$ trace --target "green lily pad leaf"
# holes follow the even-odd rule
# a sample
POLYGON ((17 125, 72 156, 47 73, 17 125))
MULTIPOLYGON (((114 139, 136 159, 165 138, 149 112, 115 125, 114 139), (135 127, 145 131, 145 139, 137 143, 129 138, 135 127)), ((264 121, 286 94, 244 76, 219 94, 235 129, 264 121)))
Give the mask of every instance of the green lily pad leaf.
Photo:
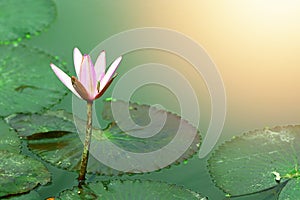
POLYGON ((37 192, 33 190, 34 191, 28 192, 30 193, 20 194, 22 195, 13 196, 5 198, 3 199, 16 200, 41 200, 41 197, 37 192))
POLYGON ((300 153, 300 126, 296 126, 287 126, 271 128, 266 128, 262 130, 257 130, 246 133, 241 136, 235 137, 230 141, 223 144, 214 152, 209 160, 209 166, 210 173, 215 182, 215 184, 227 193, 231 195, 236 195, 252 193, 269 188, 277 184, 281 181, 290 180, 280 195, 279 199, 289 199, 287 197, 299 197, 300 193, 299 186, 300 174, 299 167, 300 161, 299 157, 300 153))
MULTIPOLYGON (((112 138, 112 143, 124 151, 118 151, 118 155, 109 157, 110 163, 113 159, 114 162, 123 159, 123 161, 117 164, 128 172, 138 173, 148 171, 146 170, 160 169, 164 167, 164 161, 172 162, 168 157, 173 157, 173 164, 178 164, 184 161, 193 155, 198 151, 200 144, 200 135, 197 129, 179 116, 156 107, 151 107, 148 105, 142 105, 135 103, 128 103, 118 100, 108 101, 105 101, 102 115, 104 120, 106 120, 112 123, 109 129, 109 132, 104 131, 105 137, 112 138), (116 110, 119 117, 115 119, 113 114, 116 110), (126 115, 123 111, 129 111, 130 116, 126 115), (144 157, 142 158, 135 156, 138 154, 144 157), (175 160, 173 156, 178 156, 175 160), (186 148, 183 146, 185 145, 189 146, 186 148), (157 152, 161 151, 156 154, 152 152, 157 152), (129 152, 134 152, 134 154, 128 153, 129 152), (130 160, 126 162, 125 159, 130 160), (123 166, 129 164, 127 167, 123 166), (154 160, 151 156, 155 157, 154 160), (130 123, 131 119, 133 123, 130 123)), ((96 143, 95 147, 98 147, 98 153, 105 152, 111 147, 105 144, 96 143)))
POLYGON ((299 175, 297 179, 293 179, 288 182, 288 183, 283 189, 280 195, 280 200, 292 199, 296 199, 300 197, 300 180, 299 175))
POLYGON ((20 154, 15 153, 1 150, 0 153, 0 186, 1 184, 0 191, 0 197, 4 197, 9 195, 22 193, 27 192, 36 187, 40 184, 43 185, 49 182, 51 176, 46 167, 42 163, 38 161, 20 154))
POLYGON ((207 200, 207 198, 203 197, 199 194, 175 185, 171 185, 166 183, 161 182, 143 181, 138 180, 130 181, 126 181, 114 180, 109 183, 104 185, 100 182, 95 183, 91 183, 85 186, 84 186, 82 190, 75 188, 72 190, 67 190, 61 193, 58 199, 63 200, 98 199, 109 200, 113 199, 124 200, 143 200, 141 199, 150 200, 157 200, 161 199, 168 200, 177 200, 187 199, 191 200, 195 199, 200 200, 207 200))
POLYGON ((58 102, 66 92, 66 89, 63 85, 57 78, 49 66, 50 63, 55 61, 55 58, 39 50, 19 45, 18 47, 6 46, 0 46, 0 91, 1 95, 0 110, 0 115, 3 116, 19 112, 26 112, 30 113, 37 112, 44 108, 46 108, 58 102))
MULTIPOLYGON (((7 196, 28 192, 39 184, 46 184, 50 179, 50 175, 46 168, 39 162, 25 156, 19 154, 20 152, 21 142, 16 132, 9 127, 7 123, 0 119, 0 184, 0 198, 7 196)), ((25 199, 32 199, 33 195, 26 194, 26 196, 31 198, 22 198, 25 199)), ((21 197, 11 197, 8 199, 22 199, 21 197)))
POLYGON ((3 120, 0 120, 0 151, 4 150, 6 151, 13 152, 17 153, 20 152, 21 143, 19 138, 16 132, 9 127, 3 120))
MULTIPOLYGON (((43 114, 19 114, 10 116, 6 118, 7 122, 27 141, 29 149, 33 152, 38 155, 44 160, 56 166, 72 171, 78 171, 79 169, 83 145, 79 137, 74 124, 72 115, 63 111, 51 111, 43 114)), ((93 141, 99 142, 103 152, 104 152, 109 160, 114 161, 119 158, 120 154, 116 155, 103 147, 101 142, 105 142, 109 141, 117 145, 122 148, 132 152, 144 152, 158 148, 164 145, 171 140, 175 133, 176 127, 176 121, 180 121, 180 117, 162 110, 161 113, 167 113, 169 120, 168 125, 158 137, 148 138, 147 139, 141 138, 137 139, 129 136, 119 129, 116 123, 111 123, 109 127, 102 131, 99 129, 93 128, 92 142, 93 141), (174 127, 170 126, 175 123, 174 127)), ((89 158, 87 172, 108 175, 115 175, 124 174, 123 170, 113 169, 101 163, 91 154, 89 158)), ((174 163, 178 163, 186 159, 195 153, 198 149, 200 141, 199 133, 195 138, 188 138, 192 140, 192 146, 178 158, 174 163)), ((139 110, 148 107, 135 104, 132 104, 139 110)), ((194 131, 194 127, 185 122, 185 126, 194 131)), ((156 171, 164 167, 154 163, 156 171)), ((75 120, 84 126, 85 121, 75 120)), ((125 171, 129 173, 135 173, 135 171, 125 171)), ((93 145, 91 145, 91 153, 93 150, 93 145)))
MULTIPOLYGON (((162 146, 170 142, 170 140, 168 140, 176 135, 181 122, 183 127, 180 127, 186 131, 185 135, 187 140, 193 135, 188 132, 197 132, 196 128, 183 119, 179 116, 173 113, 165 111, 155 107, 151 107, 148 105, 143 105, 135 103, 131 103, 127 104, 126 102, 119 100, 115 100, 111 101, 104 101, 104 108, 102 114, 103 119, 110 122, 116 123, 123 126, 123 129, 130 133, 137 132, 144 135, 140 141, 135 137, 127 134, 127 138, 144 143, 148 143, 150 140, 151 144, 145 149, 141 150, 143 153, 145 150, 150 151, 156 150, 162 146), (131 118, 135 124, 127 124, 128 121, 125 117, 127 116, 120 116, 121 118, 116 121, 112 113, 112 105, 114 106, 114 110, 120 111, 121 110, 129 110, 131 118), (151 126, 151 130, 147 125, 152 122, 148 114, 152 112, 153 118, 159 118, 159 120, 155 119, 153 121, 154 126, 151 126), (166 115, 164 126, 160 127, 161 124, 160 119, 164 120, 162 116, 166 115), (152 133, 153 129, 158 132, 153 137, 146 137, 152 133), (152 142, 152 140, 159 141, 158 143, 152 142), (157 127, 162 129, 158 131, 157 127), (140 127, 134 127, 136 126, 142 126, 140 127), (151 138, 148 140, 144 139, 151 138)), ((200 134, 199 132, 194 136, 197 137, 193 140, 193 144, 189 147, 191 147, 191 151, 185 152, 190 155, 182 156, 184 157, 188 157, 194 154, 198 149, 200 145, 200 134)), ((125 146, 122 148, 126 148, 125 146)))
POLYGON ((27 138, 27 137, 31 140, 38 136, 45 135, 45 137, 50 136, 52 131, 54 136, 56 133, 54 132, 72 132, 76 133, 77 131, 75 126, 74 126, 72 114, 61 110, 57 111, 48 111, 43 114, 14 114, 9 116, 5 118, 6 122, 18 133, 21 138, 27 138))
POLYGON ((252 193, 244 194, 233 196, 227 195, 227 198, 230 199, 247 200, 252 200, 256 199, 263 200, 269 200, 278 199, 281 192, 285 187, 289 181, 290 180, 286 180, 281 182, 276 185, 266 189, 252 193))
POLYGON ((23 0, 21 4, 19 0, 11 0, 7 1, 0 1, 0 44, 6 44, 12 41, 20 41, 23 37, 30 38, 32 34, 37 34, 48 26, 54 19, 56 15, 56 8, 54 2, 51 0, 38 0, 40 1, 32 0, 23 0))
MULTIPOLYGON (((73 122, 72 114, 62 111, 49 111, 44 114, 22 114, 12 115, 6 118, 6 120, 19 134, 23 138, 27 141, 30 150, 38 155, 44 160, 58 167, 72 171, 78 171, 80 168, 80 161, 83 148, 83 145, 79 138, 76 128, 73 122)), ((102 164, 91 155, 89 157, 88 172, 99 173, 110 175, 117 175, 121 173, 102 164)))

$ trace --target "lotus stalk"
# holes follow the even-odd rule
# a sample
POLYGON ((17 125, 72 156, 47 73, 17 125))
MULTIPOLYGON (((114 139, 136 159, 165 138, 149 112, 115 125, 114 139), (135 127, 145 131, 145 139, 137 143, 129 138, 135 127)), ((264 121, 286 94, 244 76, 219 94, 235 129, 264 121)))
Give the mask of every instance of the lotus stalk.
POLYGON ((105 73, 106 65, 106 58, 105 51, 102 51, 98 57, 94 66, 89 55, 82 55, 78 48, 74 48, 73 54, 74 64, 75 69, 77 77, 73 76, 69 76, 55 65, 51 63, 50 65, 52 69, 61 82, 75 95, 79 98, 87 102, 87 117, 86 132, 84 146, 81 161, 79 174, 78 178, 79 184, 78 183, 79 188, 82 188, 82 185, 85 184, 85 177, 87 168, 89 153, 92 131, 92 111, 93 101, 101 97, 110 85, 116 76, 116 70, 121 62, 122 58, 121 56, 116 59, 105 73))

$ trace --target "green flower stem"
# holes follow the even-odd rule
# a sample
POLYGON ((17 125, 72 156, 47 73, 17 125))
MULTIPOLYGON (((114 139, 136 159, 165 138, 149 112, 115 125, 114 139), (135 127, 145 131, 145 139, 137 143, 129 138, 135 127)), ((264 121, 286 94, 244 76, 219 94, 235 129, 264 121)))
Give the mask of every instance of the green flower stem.
POLYGON ((92 101, 88 101, 87 104, 87 119, 86 130, 86 134, 85 138, 84 147, 82 155, 80 170, 78 179, 79 183, 77 187, 82 188, 82 184, 83 186, 85 182, 85 178, 88 161, 90 144, 92 132, 92 106, 93 102, 92 101))

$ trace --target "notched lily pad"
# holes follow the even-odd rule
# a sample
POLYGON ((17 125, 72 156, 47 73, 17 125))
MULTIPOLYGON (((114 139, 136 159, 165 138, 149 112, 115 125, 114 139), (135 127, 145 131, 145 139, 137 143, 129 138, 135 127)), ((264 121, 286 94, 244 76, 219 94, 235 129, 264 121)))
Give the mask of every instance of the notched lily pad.
POLYGON ((0 46, 0 91, 1 95, 0 110, 0 116, 6 116, 17 112, 30 113, 37 112, 44 108, 46 108, 58 102, 66 92, 66 88, 59 81, 49 66, 50 63, 55 61, 55 58, 39 50, 19 45, 18 47, 6 46, 0 46))
POLYGON ((46 168, 41 162, 17 153, 0 150, 0 186, 1 184, 0 191, 0 197, 3 197, 16 194, 27 192, 39 185, 39 184, 44 185, 50 181, 50 174, 46 168))
MULTIPOLYGON (((71 114, 61 111, 52 111, 42 115, 38 114, 20 114, 11 116, 7 118, 8 123, 27 141, 29 149, 38 155, 44 160, 56 166, 72 171, 78 171, 79 169, 83 145, 79 137, 73 122, 73 117, 71 114)), ((165 145, 168 141, 172 140, 176 132, 176 123, 180 122, 180 117, 165 111, 161 111, 159 112, 167 114, 169 120, 166 127, 161 134, 155 137, 145 139, 143 138, 135 138, 128 135, 118 127, 116 123, 112 122, 108 128, 102 131, 98 129, 94 128, 93 131, 92 141, 98 142, 102 152, 106 153, 106 158, 113 162, 120 158, 121 154, 116 154, 108 149, 104 148, 101 142, 110 142, 128 151, 140 153, 152 151, 165 145)), ((110 175, 116 175, 123 174, 122 170, 113 169, 101 163, 91 154, 89 158, 89 162, 87 171, 91 173, 110 175)), ((188 150, 178 157, 175 163, 179 163, 191 156, 198 150, 200 139, 199 133, 195 138, 188 138, 189 134, 188 131, 184 137, 192 141, 192 144, 188 150)), ((197 132, 194 127, 184 121, 184 126, 189 130, 197 132)), ((166 166, 161 166, 153 161, 148 163, 155 165, 155 170, 158 170, 166 166)), ((148 106, 133 104, 138 110, 147 108, 148 106)), ((145 117, 142 115, 134 115, 141 120, 145 117)), ((75 120, 84 126, 86 122, 79 120, 75 120)), ((136 173, 136 171, 125 171, 129 173, 136 173)), ((176 149, 171 152, 176 154, 176 149)), ((91 152, 93 149, 93 145, 91 145, 91 152)), ((128 157, 123 157, 128 161, 128 157)))
POLYGON ((3 0, 0 3, 0 44, 7 44, 13 41, 19 41, 23 38, 30 38, 34 34, 38 34, 38 32, 44 30, 54 19, 56 15, 56 8, 54 2, 51 0, 22 0, 22 3, 18 0, 11 0, 7 1, 3 0))
POLYGON ((179 116, 156 107, 146 105, 142 105, 134 103, 128 103, 119 100, 105 101, 104 110, 102 114, 103 119, 112 123, 108 131, 104 130, 104 136, 112 141, 113 145, 104 142, 92 144, 93 150, 98 155, 104 151, 107 155, 101 155, 99 159, 104 158, 106 162, 120 170, 132 173, 142 173, 161 169, 172 164, 178 164, 190 157, 199 149, 200 143, 200 135, 197 129, 179 116))
MULTIPOLYGON (((182 134, 181 142, 180 140, 178 146, 185 141, 191 141, 191 144, 189 148, 177 161, 179 163, 193 155, 199 148, 201 140, 200 138, 200 134, 197 129, 179 116, 170 112, 154 107, 150 107, 149 105, 142 105, 135 103, 128 103, 118 100, 109 101, 109 100, 104 102, 104 107, 102 115, 103 119, 113 123, 110 129, 111 133, 120 132, 124 132, 133 134, 135 135, 123 134, 115 135, 111 137, 119 136, 123 137, 119 143, 114 143, 123 149, 130 151, 145 153, 154 151, 161 148, 169 143, 177 135, 182 134), (120 114, 119 119, 114 119, 112 112, 112 106, 114 106, 114 110, 120 114), (121 113, 122 110, 128 110, 133 124, 130 123, 125 113, 121 113), (149 113, 153 115, 151 120, 149 113), (126 141, 135 141, 130 143, 126 141), (142 134, 142 138, 138 136, 142 134), (121 130, 119 126, 119 125, 121 125, 121 130)), ((175 153, 176 149, 174 149, 175 153)))
POLYGON ((300 196, 300 188, 299 184, 300 176, 300 172, 299 168, 300 162, 300 125, 290 126, 267 128, 246 133, 241 136, 235 137, 230 141, 223 144, 214 152, 209 160, 209 167, 210 173, 215 182, 216 185, 231 195, 238 195, 256 192, 268 188, 272 187, 280 182, 287 180, 289 180, 287 184, 283 189, 278 199, 294 199, 300 196))
POLYGON ((82 191, 77 188, 72 189, 74 190, 67 190, 61 193, 58 199, 63 200, 98 199, 109 200, 113 199, 124 200, 136 200, 145 199, 158 200, 162 199, 167 200, 177 200, 187 199, 191 200, 195 199, 200 200, 207 200, 207 198, 203 197, 199 194, 195 192, 191 191, 175 185, 171 185, 166 183, 161 182, 143 181, 138 180, 132 181, 125 181, 115 180, 104 185, 100 182, 95 183, 91 183, 85 186, 82 191))

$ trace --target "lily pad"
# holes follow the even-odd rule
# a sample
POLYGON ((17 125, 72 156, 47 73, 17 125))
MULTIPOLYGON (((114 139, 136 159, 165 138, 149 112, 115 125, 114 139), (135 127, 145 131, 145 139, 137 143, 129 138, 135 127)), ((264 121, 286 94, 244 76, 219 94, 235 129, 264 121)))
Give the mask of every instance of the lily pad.
POLYGON ((300 189, 299 185, 300 177, 300 172, 299 168, 300 162, 300 125, 293 126, 289 126, 271 128, 266 128, 262 130, 257 130, 246 133, 241 136, 235 137, 230 141, 223 144, 214 152, 209 160, 209 166, 210 173, 216 185, 222 189, 227 193, 231 195, 238 195, 256 192, 277 185, 279 181, 289 180, 287 184, 283 189, 278 199, 297 199, 300 195, 300 189))
POLYGON ((3 120, 0 120, 0 151, 4 150, 6 151, 13 152, 17 153, 20 152, 21 143, 19 138, 16 132, 9 127, 3 120))
MULTIPOLYGON (((33 152, 38 155, 44 160, 56 166, 72 171, 78 171, 79 169, 83 145, 79 137, 74 124, 72 115, 63 111, 50 111, 43 114, 17 114, 6 118, 7 122, 17 131, 22 138, 26 139, 29 149, 33 152)), ((107 129, 102 131, 99 129, 93 128, 93 132, 92 141, 98 141, 101 147, 104 141, 105 142, 109 141, 131 152, 145 152, 160 147, 172 139, 175 133, 173 132, 177 128, 169 126, 173 123, 176 125, 176 120, 179 121, 180 117, 162 110, 161 113, 167 113, 171 121, 163 133, 156 137, 149 138, 145 139, 141 138, 134 138, 126 134, 121 130, 119 128, 116 123, 111 122, 107 129)), ((87 171, 91 173, 110 175, 124 174, 122 170, 117 170, 107 166, 98 161, 92 154, 89 158, 89 162, 87 171)), ((190 138, 193 142, 191 147, 174 162, 179 163, 194 154, 198 149, 200 141, 199 133, 195 138, 190 138)), ((116 155, 103 147, 102 152, 104 152, 109 160, 113 161, 119 158, 120 154, 116 155)), ((147 106, 141 106, 136 104, 132 104, 137 110, 146 108, 147 106)), ((161 169, 162 167, 153 161, 157 170, 161 169)), ((185 125, 194 131, 194 127, 185 122, 185 125)), ((135 171, 125 171, 131 173, 135 173, 135 171)), ((145 116, 136 116, 137 117, 143 118, 145 116)), ((84 121, 79 122, 85 124, 84 121)), ((91 144, 91 152, 93 149, 91 144)))
POLYGON ((55 61, 55 58, 39 50, 19 45, 18 47, 8 46, 0 46, 0 91, 1 95, 0 110, 0 116, 6 116, 13 113, 20 112, 32 113, 37 112, 44 108, 46 108, 58 102, 66 92, 65 88, 56 77, 49 66, 50 63, 55 61))
MULTIPOLYGON (((117 144, 129 151, 140 152, 149 152, 154 151, 164 146, 170 142, 170 140, 174 138, 176 134, 179 134, 178 130, 181 122, 182 124, 182 129, 187 132, 184 133, 185 138, 183 138, 181 142, 187 140, 191 140, 192 142, 188 151, 183 155, 176 161, 180 162, 187 158, 191 156, 199 149, 200 143, 200 134, 195 127, 190 124, 179 116, 175 114, 155 107, 151 107, 148 105, 143 105, 135 103, 131 103, 127 104, 126 102, 119 100, 106 100, 104 104, 104 108, 102 114, 103 119, 110 122, 114 122, 111 128, 111 132, 115 132, 120 131, 119 125, 121 125, 123 130, 124 130, 128 133, 135 133, 135 135, 141 134, 144 137, 134 137, 134 135, 126 134, 126 139, 130 141, 133 140, 136 142, 128 144, 124 139, 117 144), (114 109, 118 111, 125 110, 129 110, 130 116, 134 124, 130 124, 125 115, 118 117, 122 119, 114 119, 111 106, 114 106, 114 109), (147 126, 151 121, 149 113, 153 114, 152 118, 156 118, 152 121, 153 125, 149 127, 147 126), (162 125, 161 119, 166 122, 162 125), (131 148, 131 145, 136 146, 131 148), (121 142, 124 143, 122 146, 121 142), (194 135, 193 133, 198 133, 194 135), (154 132, 155 134, 151 133, 154 132)), ((124 137, 123 133, 121 137, 124 137)))
POLYGON ((109 200, 113 199, 124 200, 157 200, 161 199, 168 200, 177 200, 187 199, 191 200, 195 199, 200 200, 207 200, 207 198, 203 197, 199 194, 175 185, 171 185, 166 183, 161 182, 143 181, 138 180, 130 181, 125 181, 115 180, 104 185, 100 182, 95 183, 91 183, 85 186, 80 191, 77 187, 72 190, 67 190, 61 193, 58 199, 63 200, 97 199, 109 200))
MULTIPOLYGON (((118 100, 108 101, 105 102, 102 115, 103 119, 113 123, 109 131, 114 135, 106 135, 110 138, 115 138, 111 140, 120 150, 115 151, 119 155, 115 157, 115 160, 121 161, 114 167, 119 167, 126 171, 132 171, 135 173, 157 170, 171 164, 178 164, 195 154, 198 150, 200 145, 200 135, 196 128, 176 114, 166 111, 160 108, 147 105, 142 105, 135 103, 128 103, 118 100), (113 113, 117 114, 117 117, 113 115, 113 113)), ((103 150, 98 150, 98 153, 110 148, 113 149, 110 145, 94 145, 103 150)), ((112 161, 111 158, 108 162, 112 161)))
POLYGON ((23 37, 30 38, 32 34, 37 34, 46 28, 54 19, 56 15, 56 8, 54 2, 51 0, 22 0, 22 3, 18 0, 2 0, 0 3, 0 44, 6 44, 12 41, 20 41, 23 37))
POLYGON ((50 174, 47 169, 42 163, 38 161, 20 154, 15 153, 1 150, 0 153, 0 186, 1 184, 0 193, 0 197, 4 197, 9 195, 23 193, 29 191, 39 185, 39 184, 44 185, 50 181, 50 174))
POLYGON ((285 187, 289 181, 290 180, 286 180, 281 182, 276 185, 266 189, 252 193, 244 194, 233 196, 227 195, 228 200, 229 199, 246 200, 252 200, 256 199, 263 200, 271 200, 278 199, 281 192, 284 187, 285 189, 285 187))
POLYGON ((3 199, 16 200, 41 200, 41 197, 37 192, 33 190, 34 191, 28 192, 30 193, 20 194, 22 195, 13 196, 5 198, 3 199))
POLYGON ((279 200, 294 199, 295 199, 299 198, 300 194, 300 180, 299 175, 297 179, 294 179, 288 182, 288 183, 283 189, 280 195, 280 196, 279 200))
POLYGON ((0 198, 7 196, 18 194, 22 193, 27 192, 36 187, 40 184, 45 184, 50 181, 50 174, 41 162, 20 154, 20 150, 21 144, 20 140, 16 132, 9 127, 3 120, 0 120, 0 198))

